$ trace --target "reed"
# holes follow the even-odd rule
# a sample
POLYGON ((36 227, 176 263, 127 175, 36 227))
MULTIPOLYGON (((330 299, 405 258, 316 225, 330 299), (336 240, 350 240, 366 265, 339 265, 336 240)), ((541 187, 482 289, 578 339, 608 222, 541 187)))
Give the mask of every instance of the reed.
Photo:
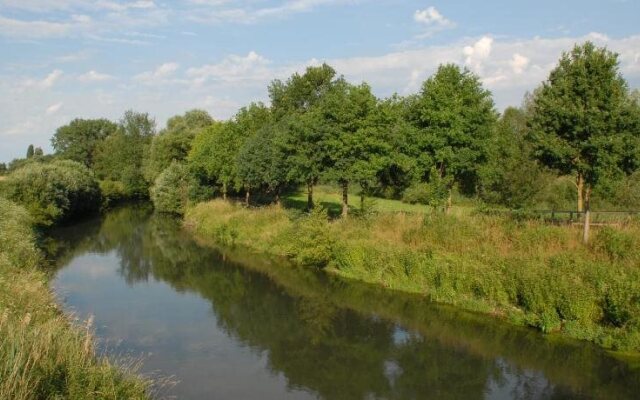
POLYGON ((99 355, 95 348, 91 320, 80 326, 72 321, 60 311, 48 286, 46 274, 38 268, 43 259, 36 245, 36 237, 31 227, 31 219, 24 209, 0 197, 0 398, 14 400, 43 399, 148 399, 152 393, 152 380, 137 375, 139 362, 134 360, 113 362, 99 355))

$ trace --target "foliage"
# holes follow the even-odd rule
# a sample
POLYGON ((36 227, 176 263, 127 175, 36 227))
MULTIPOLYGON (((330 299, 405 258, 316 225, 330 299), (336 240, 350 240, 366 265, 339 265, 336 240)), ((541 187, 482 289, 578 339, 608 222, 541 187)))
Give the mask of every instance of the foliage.
POLYGON ((586 195, 604 176, 618 173, 622 161, 624 132, 623 126, 627 124, 625 119, 628 102, 627 86, 619 71, 617 55, 604 48, 597 48, 591 41, 581 45, 576 45, 571 52, 563 54, 557 67, 550 73, 549 78, 534 95, 530 126, 535 145, 535 154, 542 163, 565 175, 577 175, 583 178, 587 186, 585 190, 586 195))
POLYGON ((407 203, 412 204, 421 204, 428 205, 434 208, 440 208, 445 206, 449 193, 449 188, 447 184, 440 183, 438 179, 435 179, 428 183, 416 183, 405 190, 402 200, 407 203))
POLYGON ((496 125, 495 135, 489 140, 487 148, 488 154, 487 163, 480 167, 479 171, 481 188, 480 195, 486 201, 493 204, 498 204, 517 209, 532 205, 538 196, 549 183, 545 172, 533 156, 533 148, 528 139, 529 131, 526 124, 527 116, 524 110, 515 108, 507 108, 496 125))
POLYGON ((174 161, 183 162, 186 158, 191 148, 191 144, 197 133, 198 133, 215 122, 206 111, 196 109, 188 111, 183 115, 178 115, 173 117, 168 120, 166 129, 162 130, 158 135, 153 138, 144 158, 144 174, 145 178, 148 182, 153 183, 160 173, 170 165, 174 161))
POLYGON ((496 119, 496 114, 490 92, 482 88, 479 77, 467 70, 452 64, 439 66, 435 75, 425 82, 420 93, 413 102, 410 113, 410 119, 417 128, 413 142, 412 154, 416 157, 429 157, 420 162, 422 179, 428 178, 432 167, 436 167, 442 178, 449 176, 453 177, 452 183, 458 183, 465 193, 474 193, 478 178, 478 167, 487 161, 486 143, 491 137, 496 119))
POLYGON ((107 180, 102 180, 98 182, 102 196, 102 204, 103 208, 109 208, 119 203, 126 201, 128 197, 127 194, 126 189, 123 183, 119 181, 107 180))
POLYGON ((263 127, 254 135, 246 140, 239 152, 237 161, 239 178, 247 187, 255 189, 256 188, 264 187, 269 191, 278 194, 282 188, 288 183, 287 177, 288 167, 284 152, 281 143, 283 132, 281 125, 269 124, 263 127))
POLYGON ((145 149, 150 143, 155 131, 155 121, 147 114, 127 111, 119 123, 117 131, 98 144, 94 163, 94 167, 97 177, 101 180, 118 181, 125 187, 125 194, 127 198, 146 198, 148 194, 148 184, 144 178, 142 166, 145 149))
POLYGON ((279 143, 288 163, 287 180, 301 184, 306 184, 308 188, 308 207, 312 207, 313 203, 312 190, 327 169, 328 155, 324 145, 325 132, 322 128, 323 121, 320 113, 311 111, 318 110, 319 104, 336 84, 336 71, 328 65, 324 64, 318 67, 308 67, 303 75, 295 73, 285 82, 274 80, 269 87, 269 95, 271 100, 273 117, 283 131, 283 140, 279 143))
POLYGON ((293 258, 298 264, 309 267, 322 268, 326 267, 331 261, 333 257, 333 253, 337 243, 336 238, 332 237, 328 232, 329 224, 326 210, 320 207, 315 207, 308 216, 303 217, 296 220, 291 233, 291 247, 289 251, 289 256, 293 258))
POLYGON ((88 167, 93 167, 97 145, 117 130, 117 125, 106 119, 75 119, 68 124, 58 128, 51 140, 52 145, 57 155, 62 158, 76 161, 82 163, 88 167))
POLYGON ((10 174, 5 183, 5 193, 8 198, 24 206, 32 215, 36 224, 47 226, 96 211, 100 205, 100 190, 92 172, 82 164, 68 160, 62 160, 49 163, 30 163, 10 174))
POLYGON ((174 161, 157 177, 153 187, 151 189, 151 199, 156 210, 164 213, 183 214, 188 203, 193 197, 197 189, 197 183, 186 165, 174 161))

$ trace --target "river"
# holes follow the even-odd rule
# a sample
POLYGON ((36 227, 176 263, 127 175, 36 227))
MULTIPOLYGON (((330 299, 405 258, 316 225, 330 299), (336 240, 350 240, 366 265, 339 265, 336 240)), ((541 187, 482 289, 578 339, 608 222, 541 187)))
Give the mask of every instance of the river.
POLYGON ((636 399, 640 397, 640 363, 620 360, 590 344, 551 337, 489 318, 430 303, 422 297, 407 295, 298 268, 239 249, 221 250, 198 243, 175 219, 155 214, 146 206, 126 206, 105 215, 54 231, 49 246, 57 261, 53 286, 66 310, 85 320, 92 315, 100 350, 117 359, 128 358, 143 359, 142 374, 172 378, 178 383, 162 392, 165 396, 182 399, 558 399, 570 398, 636 399))

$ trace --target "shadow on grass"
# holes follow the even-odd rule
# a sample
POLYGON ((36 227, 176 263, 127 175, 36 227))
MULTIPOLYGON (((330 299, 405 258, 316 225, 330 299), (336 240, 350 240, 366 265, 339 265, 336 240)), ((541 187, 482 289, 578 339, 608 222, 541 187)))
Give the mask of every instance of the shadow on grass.
MULTIPOLYGON (((316 201, 315 204, 321 206, 328 211, 328 215, 332 218, 340 217, 341 213, 342 207, 340 203, 327 201, 316 201)), ((307 210, 307 201, 293 198, 283 198, 282 203, 283 207, 289 209, 294 209, 299 211, 306 212, 307 210)))

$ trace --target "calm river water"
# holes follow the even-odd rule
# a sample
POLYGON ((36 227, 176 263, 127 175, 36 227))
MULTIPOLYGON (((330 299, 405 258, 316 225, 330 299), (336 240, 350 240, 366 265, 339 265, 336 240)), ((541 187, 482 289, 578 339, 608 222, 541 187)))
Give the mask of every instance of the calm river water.
POLYGON ((56 231, 50 247, 57 252, 57 270, 53 285, 66 309, 85 319, 92 315, 101 350, 113 356, 143 358, 143 373, 174 377, 179 383, 162 394, 181 399, 546 399, 581 398, 640 399, 640 363, 624 363, 589 344, 547 338, 532 330, 516 328, 489 318, 431 304, 421 297, 404 295, 292 267, 240 250, 222 252, 199 244, 171 218, 155 215, 142 205, 117 209, 102 217, 56 231))

